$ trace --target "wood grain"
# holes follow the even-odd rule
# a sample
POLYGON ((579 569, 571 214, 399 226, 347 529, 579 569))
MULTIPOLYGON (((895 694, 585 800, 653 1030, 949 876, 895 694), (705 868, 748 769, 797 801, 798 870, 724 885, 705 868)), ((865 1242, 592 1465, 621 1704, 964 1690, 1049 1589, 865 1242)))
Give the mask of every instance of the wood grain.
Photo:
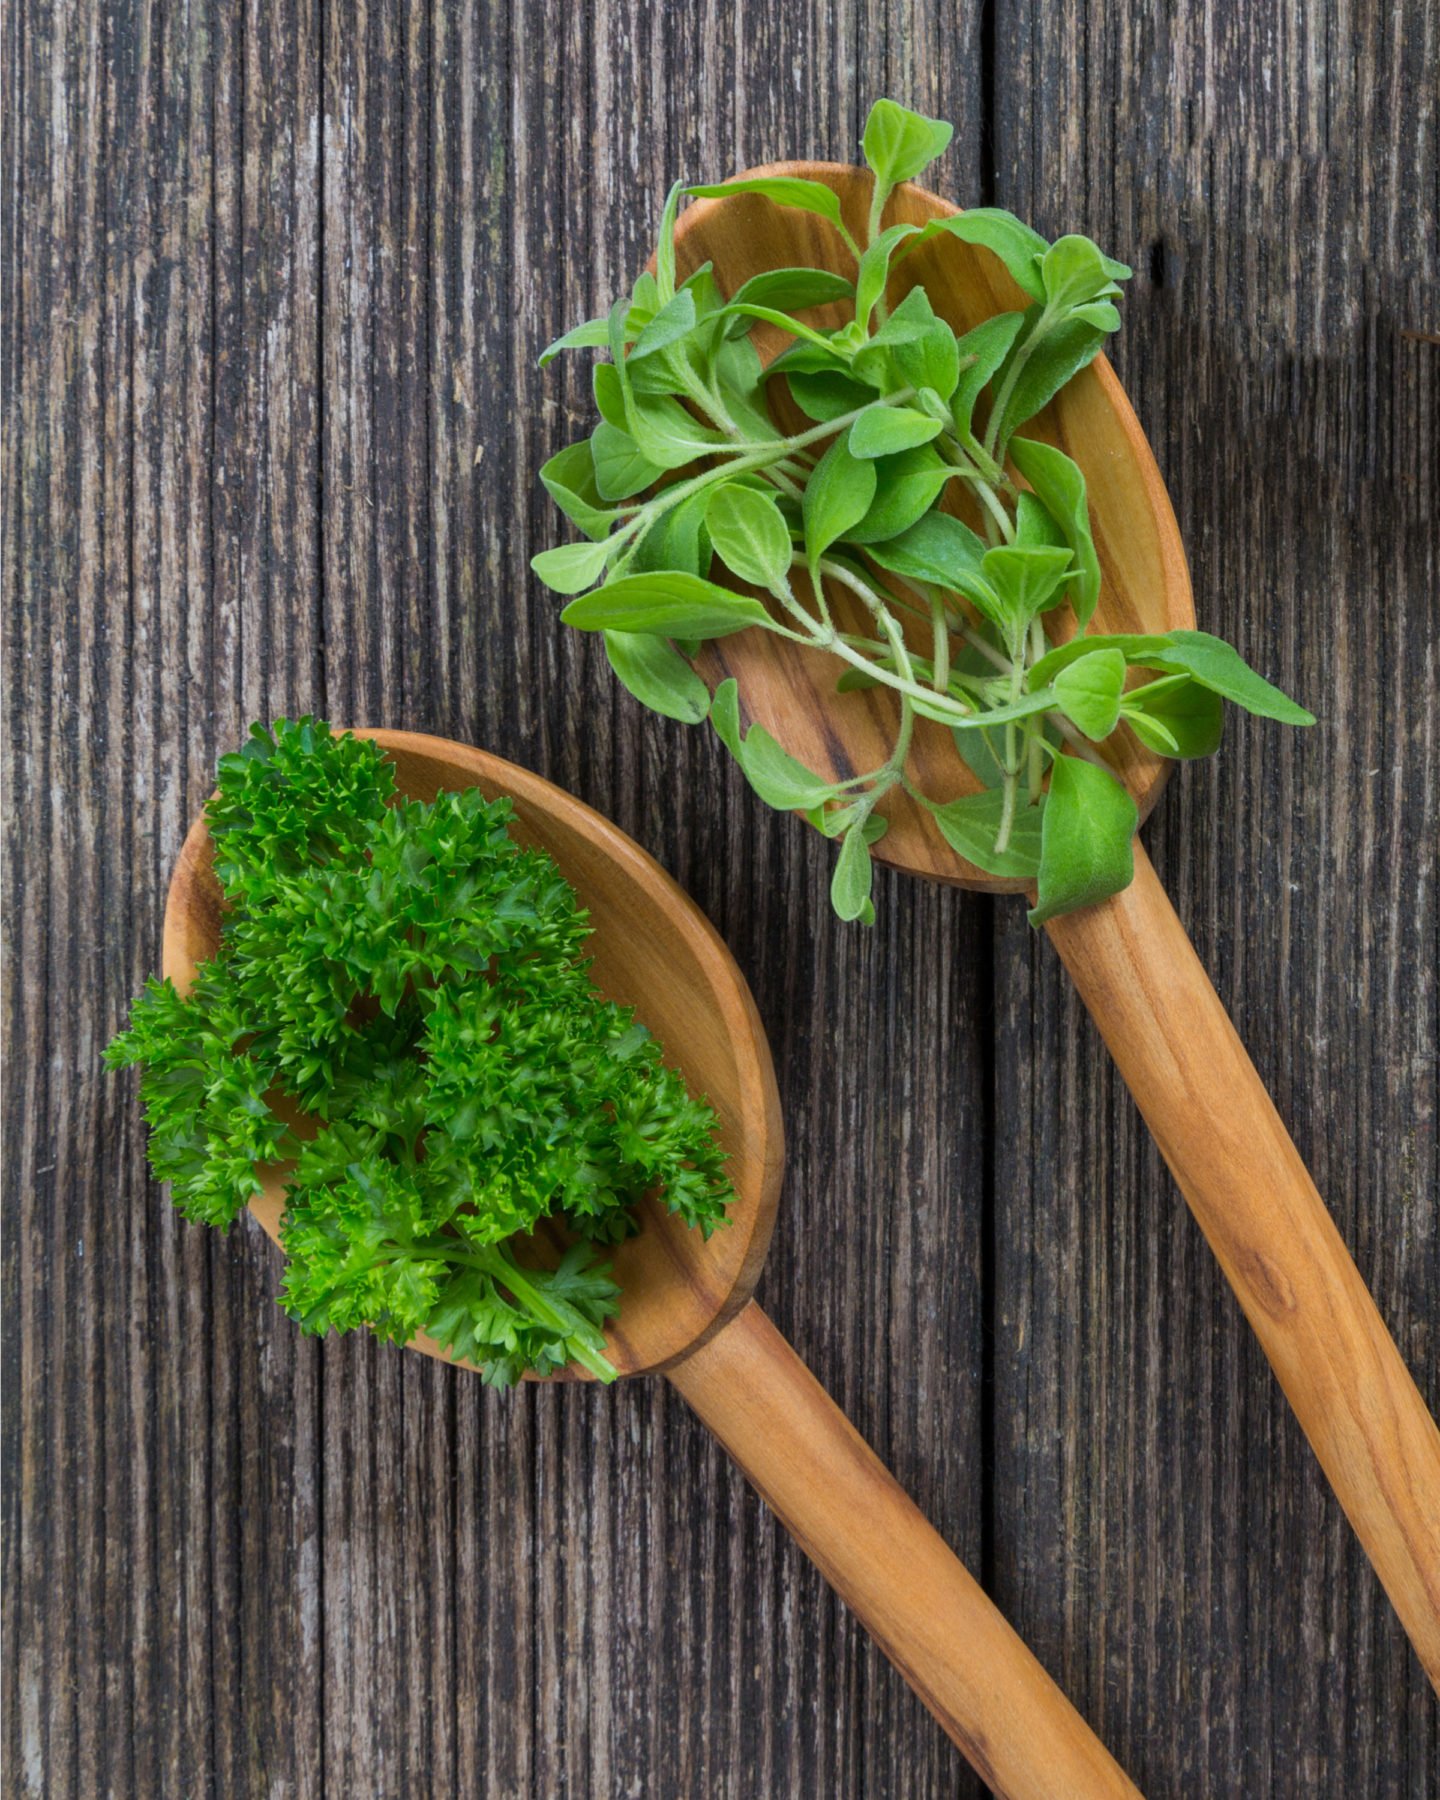
MULTIPOLYGON (((1435 8, 1361 9, 1340 37, 1327 7, 1008 7, 996 16, 996 196, 1046 229, 1090 228, 1138 265, 1115 358, 1176 502, 1199 618, 1322 716, 1307 734, 1236 718, 1214 763, 1181 770, 1144 835, 1159 874, 1424 1394, 1440 1399, 1437 1093, 1436 740, 1440 740, 1434 506, 1440 361, 1398 331, 1434 322, 1435 115, 1424 97, 1437 43, 1435 8)), ((997 1091, 1007 1098, 997 1145, 996 1485, 1017 1501, 996 1523, 1001 1602, 1091 1714, 1143 1789, 1278 1795, 1434 1793, 1440 1712, 1378 1582, 1362 1560, 1262 1357, 1054 957, 1016 916, 997 916, 997 1091), (1042 1103, 1031 1078, 1051 1070, 1059 1103, 1042 1103)))
POLYGON ((640 714, 526 573, 557 524, 530 471, 589 423, 584 367, 534 371, 535 351, 640 266, 667 181, 795 156, 851 160, 869 98, 889 91, 959 125, 932 186, 961 204, 993 198, 1050 230, 1089 229, 1138 266, 1116 359, 1177 508, 1200 616, 1323 714, 1311 735, 1237 720, 1218 761, 1174 781, 1147 835, 1166 886, 1423 1388, 1440 1377, 1437 1116, 1437 389, 1436 326, 1435 0, 1379 6, 833 0, 835 4, 321 5, 314 0, 17 0, 4 11, 4 596, 7 624, 3 1538, 11 1636, 0 1674, 6 1783, 19 1793, 923 1796, 978 1792, 950 1743, 665 1384, 495 1397, 438 1365, 366 1344, 302 1344, 273 1305, 273 1265, 258 1230, 219 1240, 177 1221, 146 1177, 134 1097, 97 1060, 158 950, 165 879, 215 762, 255 715, 307 707, 477 742, 580 793, 652 851, 715 920, 749 979, 774 1046, 791 1149, 784 1218, 760 1295, 784 1332, 1149 1794, 1440 1795, 1440 1708, 1057 962, 1010 903, 881 876, 873 934, 827 918, 828 848, 754 802, 707 738, 640 714))
POLYGON ((1052 920, 1046 928, 1257 1336, 1334 1491, 1373 1565, 1431 1683, 1440 1694, 1440 1433, 1354 1262, 1213 989, 1142 847, 1131 885, 1102 905, 1052 920))
POLYGON ((730 1451, 773 1509, 913 1687, 992 1792, 1006 1800, 1050 1800, 1053 1795, 1139 1800, 1137 1791, 1014 1632, 757 1305, 752 1302, 722 1330, 676 1363, 669 1378, 730 1451))

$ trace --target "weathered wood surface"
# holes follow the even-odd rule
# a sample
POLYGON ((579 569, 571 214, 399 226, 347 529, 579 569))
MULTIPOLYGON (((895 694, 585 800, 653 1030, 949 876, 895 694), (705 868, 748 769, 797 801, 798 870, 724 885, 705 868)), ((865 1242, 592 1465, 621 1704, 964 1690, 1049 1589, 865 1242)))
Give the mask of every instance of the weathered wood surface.
POLYGON ((849 156, 869 97, 884 90, 959 121, 939 186, 1095 235, 1138 264, 1117 361, 1165 471, 1191 553, 1199 613, 1324 714, 1312 735, 1237 722, 1216 765, 1180 774, 1147 833, 1153 856, 1422 1387, 1440 1401, 1440 1168, 1437 1164, 1440 375, 1435 0, 1390 6, 938 4, 570 6, 12 0, 5 17, 4 360, 8 984, 5 1197, 5 1790, 19 1794, 939 1795, 977 1791, 952 1748, 664 1384, 498 1396, 423 1359, 365 1344, 303 1344, 273 1306, 274 1260, 257 1228, 220 1242, 175 1220, 146 1176, 133 1095, 97 1059, 157 951, 165 876, 216 756, 255 715, 299 708, 465 738, 540 770, 616 818, 697 895, 748 971, 782 1071, 791 1165, 763 1302, 1149 1794, 1440 1795, 1440 1712, 1221 1279, 1050 951, 1011 904, 882 877, 872 935, 828 919, 825 848, 753 802, 706 738, 639 714, 525 571, 554 522, 531 472, 589 411, 582 371, 535 372, 537 346, 600 303, 640 258, 667 179, 790 155, 849 156))

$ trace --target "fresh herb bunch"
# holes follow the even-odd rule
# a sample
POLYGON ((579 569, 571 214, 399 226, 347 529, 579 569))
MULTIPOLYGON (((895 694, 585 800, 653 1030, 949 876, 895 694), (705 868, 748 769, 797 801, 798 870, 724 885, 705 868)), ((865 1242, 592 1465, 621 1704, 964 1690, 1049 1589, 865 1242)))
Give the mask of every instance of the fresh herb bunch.
POLYGON ((225 904, 220 946, 183 999, 169 980, 151 980, 105 1058, 112 1068, 141 1064, 151 1163, 185 1216, 224 1228, 261 1189, 256 1165, 291 1160, 280 1232, 287 1256, 281 1304, 309 1332, 369 1326, 379 1337, 404 1341, 422 1330, 499 1385, 575 1363, 611 1380, 602 1331, 620 1301, 600 1249, 637 1231, 636 1204, 650 1192, 708 1236, 732 1199, 710 1107, 690 1095, 631 1011, 600 999, 588 979, 586 916, 550 856, 511 839, 509 800, 485 801, 477 790, 440 794, 433 802, 393 801, 394 772, 377 745, 305 718, 256 727, 241 752, 224 757, 207 815, 225 904), (553 1270, 536 1260, 523 1235, 552 1216, 576 1239, 553 1270))
POLYGON ((1184 760, 1212 753, 1222 736, 1222 700, 1295 725, 1315 722, 1220 639, 1195 630, 1143 636, 1090 633, 1101 584, 1082 470, 1061 450, 1019 432, 1097 352, 1121 321, 1116 302, 1131 271, 1079 235, 1048 242, 1008 212, 984 207, 925 224, 881 226, 889 195, 946 149, 952 128, 881 99, 864 127, 864 154, 875 176, 865 240, 853 238, 828 185, 787 176, 670 190, 662 215, 654 265, 608 313, 560 337, 540 360, 579 346, 610 350, 593 374, 600 425, 544 465, 542 482, 585 539, 541 552, 532 565, 547 586, 573 599, 562 618, 603 634, 616 675, 648 707, 689 724, 708 717, 760 796, 842 841, 831 894, 839 916, 872 921, 870 847, 887 828, 876 807, 897 786, 925 805, 954 849, 989 873, 1037 882, 1033 924, 1107 897, 1131 881, 1136 807, 1095 747, 1123 724, 1155 753, 1184 760), (881 767, 839 783, 806 769, 758 725, 742 736, 734 681, 711 693, 691 664, 701 640, 759 627, 840 659, 839 690, 885 685, 899 696, 894 749, 881 767), (681 196, 756 195, 828 220, 855 263, 853 281, 814 267, 771 270, 724 297, 708 264, 677 283, 673 228, 681 196), (888 278, 921 245, 944 236, 983 247, 1003 264, 1030 304, 991 318, 959 338, 916 285, 890 310, 888 278), (905 768, 916 717, 943 722, 984 792, 940 799, 916 791, 905 768), (794 341, 765 369, 748 335, 758 320, 782 328, 794 341), (826 585, 859 598, 872 629, 844 630, 832 615, 826 585), (778 424, 769 399, 781 381, 810 426, 792 434, 778 424), (795 314, 841 300, 853 315, 836 329, 820 329, 795 314), (1052 650, 1042 621, 1068 603, 1078 631, 1052 650), (941 507, 966 494, 981 531, 941 507), (906 622, 918 623, 929 653, 911 647, 906 622), (1157 677, 1129 686, 1132 667, 1157 677), (717 559, 732 580, 712 580, 717 559))

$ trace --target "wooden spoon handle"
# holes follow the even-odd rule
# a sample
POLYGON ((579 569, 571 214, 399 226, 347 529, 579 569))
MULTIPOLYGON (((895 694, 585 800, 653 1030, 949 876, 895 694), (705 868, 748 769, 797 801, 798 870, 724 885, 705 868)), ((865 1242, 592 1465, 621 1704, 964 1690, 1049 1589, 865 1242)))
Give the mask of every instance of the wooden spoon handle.
POLYGON ((995 1793, 1016 1800, 1126 1796, 1134 1800, 1138 1792, 1049 1676, 758 1306, 752 1301, 724 1330, 667 1372, 671 1381, 720 1440, 792 1534, 995 1793))
POLYGON ((1104 904, 1055 919, 1046 927, 1254 1329, 1307 1436, 1436 1688, 1440 1689, 1440 1433, 1146 855, 1137 842, 1134 884, 1104 904))

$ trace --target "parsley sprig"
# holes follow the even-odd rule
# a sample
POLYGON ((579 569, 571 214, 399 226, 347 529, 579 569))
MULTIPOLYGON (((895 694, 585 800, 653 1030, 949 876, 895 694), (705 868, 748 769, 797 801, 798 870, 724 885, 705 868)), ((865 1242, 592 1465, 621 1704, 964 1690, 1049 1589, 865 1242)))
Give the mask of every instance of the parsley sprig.
POLYGON ((918 226, 881 226, 889 195, 946 149, 952 128, 881 99, 864 127, 864 154, 875 176, 866 233, 857 241, 825 183, 785 176, 670 190, 661 220, 655 263, 608 312, 557 339, 540 361, 577 347, 609 350, 593 371, 599 426, 546 463, 540 479, 585 538, 538 554, 532 566, 547 586, 572 599, 562 618, 603 636, 616 676, 646 706, 688 724, 709 718, 761 798, 842 841, 831 893, 839 916, 872 921, 870 848, 887 829, 879 802, 899 787, 927 808, 956 851, 990 873, 1037 883, 1033 924, 1107 897, 1131 881, 1136 808, 1097 747, 1122 726, 1163 757, 1201 758, 1219 746, 1225 698, 1262 716, 1304 726, 1314 718, 1249 668, 1230 646, 1202 631, 1117 636, 1090 632, 1102 582, 1081 468, 1058 448, 1020 433, 1119 328, 1118 298, 1131 271, 1079 234, 1049 242, 1005 210, 983 207, 918 226), (755 626, 837 658, 839 691, 884 685, 899 699, 894 747, 882 766, 837 783, 804 767, 758 725, 742 734, 734 682, 711 694, 691 663, 700 642, 755 626), (681 196, 753 195, 827 220, 853 262, 853 278, 803 266, 763 272, 726 297, 708 264, 677 282, 673 225, 681 196), (996 256, 1028 301, 957 336, 917 284, 890 310, 888 278, 922 244, 951 238, 996 256), (942 722, 984 791, 950 798, 919 792, 905 767, 917 717, 942 722), (759 321, 781 328, 793 341, 766 369, 747 335, 759 321), (830 607, 835 589, 858 599, 869 630, 843 628, 830 607), (810 425, 788 433, 770 403, 782 384, 810 425), (1077 633, 1052 650, 1044 621, 1068 606, 1077 633), (840 300, 852 316, 827 329, 797 315, 840 300))
POLYGON ((105 1058, 112 1068, 140 1064, 151 1163, 185 1216, 224 1228, 260 1190, 257 1165, 288 1161, 281 1235, 287 1258, 281 1304, 309 1332, 366 1327, 400 1342, 422 1330, 500 1385, 576 1363, 609 1380, 602 1328, 620 1303, 602 1251, 637 1230, 636 1203, 651 1193, 708 1236, 732 1197, 710 1107, 690 1095, 631 1011, 600 999, 588 979, 586 916, 550 857, 510 837, 511 804, 467 790, 424 803, 394 799, 394 773, 377 746, 307 718, 256 728, 241 752, 224 757, 207 814, 225 906, 219 950, 183 998, 169 980, 151 980, 105 1058), (544 1265, 526 1235, 547 1218, 559 1219, 574 1238, 555 1268, 544 1265))

